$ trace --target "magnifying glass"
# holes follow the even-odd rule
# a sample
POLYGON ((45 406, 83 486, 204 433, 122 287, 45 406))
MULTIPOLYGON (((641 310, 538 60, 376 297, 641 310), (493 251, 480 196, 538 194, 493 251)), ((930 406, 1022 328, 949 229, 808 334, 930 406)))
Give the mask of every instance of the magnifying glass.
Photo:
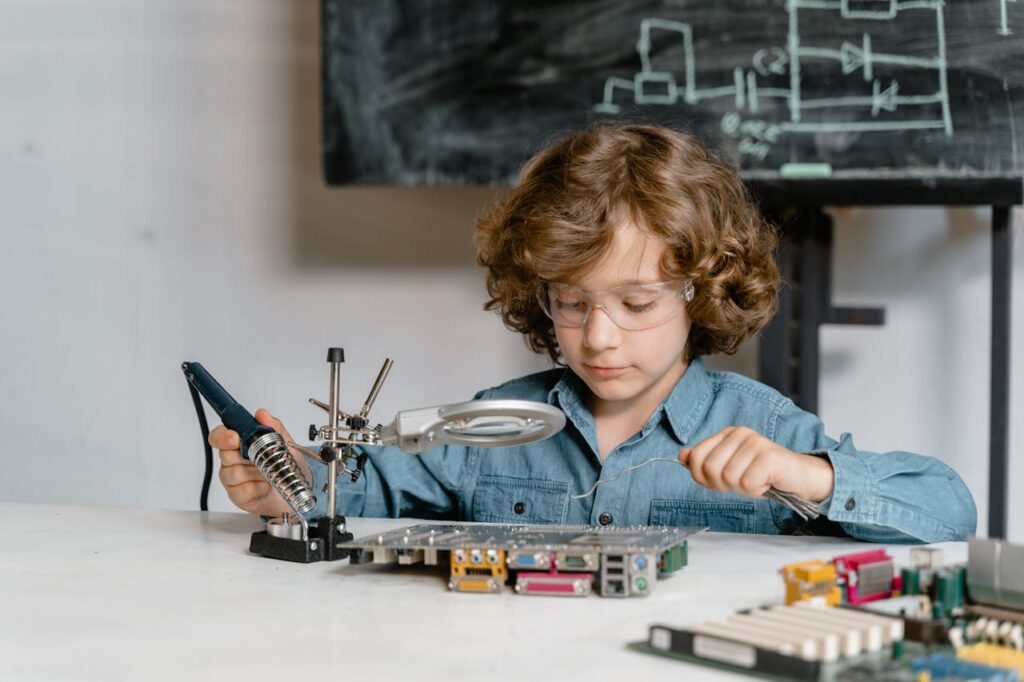
POLYGON ((498 447, 518 445, 545 439, 559 432, 565 426, 565 414, 557 408, 540 402, 514 399, 491 399, 465 402, 398 412, 394 422, 382 428, 378 444, 393 445, 410 454, 418 454, 444 444, 458 444, 480 447, 498 447))

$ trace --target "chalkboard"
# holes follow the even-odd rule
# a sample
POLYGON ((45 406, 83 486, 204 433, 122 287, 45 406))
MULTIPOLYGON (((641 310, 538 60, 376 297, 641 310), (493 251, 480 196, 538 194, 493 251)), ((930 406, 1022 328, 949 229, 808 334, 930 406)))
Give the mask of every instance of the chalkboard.
POLYGON ((739 0, 322 0, 323 84, 323 157, 329 184, 504 184, 512 182, 524 160, 549 140, 600 120, 657 122, 694 133, 729 156, 748 174, 773 176, 804 164, 827 164, 838 177, 847 172, 982 175, 1020 174, 1024 129, 1024 0, 739 0))

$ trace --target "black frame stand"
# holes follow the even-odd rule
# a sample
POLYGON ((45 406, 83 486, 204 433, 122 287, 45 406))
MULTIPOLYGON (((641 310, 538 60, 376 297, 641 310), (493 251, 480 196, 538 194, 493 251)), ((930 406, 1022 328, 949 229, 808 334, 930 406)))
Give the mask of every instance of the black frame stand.
POLYGON ((257 531, 251 535, 249 551, 254 554, 276 559, 305 563, 340 560, 349 557, 349 549, 342 547, 343 543, 352 540, 354 536, 346 531, 345 516, 324 516, 313 520, 309 525, 308 540, 292 539, 271 535, 266 531, 257 531))
POLYGON ((992 296, 988 537, 1005 539, 1007 531, 1007 472, 1009 413, 1012 261, 1011 206, 1024 204, 1024 176, 846 176, 819 179, 785 179, 773 177, 747 177, 747 184, 767 215, 782 229, 778 261, 787 284, 779 295, 779 312, 762 334, 759 359, 761 379, 813 413, 818 411, 819 329, 822 324, 885 324, 884 308, 837 308, 831 304, 832 221, 822 209, 826 206, 881 206, 885 205, 992 206, 992 296))

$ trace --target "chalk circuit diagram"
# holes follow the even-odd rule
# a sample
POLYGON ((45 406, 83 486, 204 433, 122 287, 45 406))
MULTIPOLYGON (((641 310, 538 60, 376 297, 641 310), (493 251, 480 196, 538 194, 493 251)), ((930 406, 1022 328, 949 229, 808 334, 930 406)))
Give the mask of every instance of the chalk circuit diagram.
MULTIPOLYGON (((723 133, 737 140, 739 156, 763 161, 782 134, 854 133, 917 130, 934 130, 951 137, 954 133, 947 76, 947 55, 943 0, 787 0, 788 26, 785 46, 762 47, 752 54, 750 65, 734 67, 731 82, 708 86, 699 82, 693 25, 682 21, 653 17, 641 19, 637 46, 642 68, 630 78, 615 76, 606 78, 602 101, 594 106, 595 113, 620 114, 623 105, 696 105, 705 100, 722 99, 732 102, 720 123, 723 133), (899 21, 904 13, 911 13, 919 26, 922 12, 930 15, 923 25, 934 26, 934 34, 910 54, 891 38, 885 45, 873 44, 872 26, 899 21), (835 36, 801 37, 801 18, 810 13, 835 13, 835 36), (669 61, 653 48, 680 40, 682 64, 676 59, 669 61), (827 83, 844 82, 842 96, 828 92, 827 83)), ((1002 23, 997 34, 1011 35, 1007 22, 1006 3, 1018 0, 1000 0, 1002 23)))
POLYGON ((1000 26, 998 30, 998 34, 1004 37, 1012 35, 1013 33, 1009 26, 1008 15, 1007 2, 1016 2, 1019 0, 999 0, 1000 8, 1000 26))

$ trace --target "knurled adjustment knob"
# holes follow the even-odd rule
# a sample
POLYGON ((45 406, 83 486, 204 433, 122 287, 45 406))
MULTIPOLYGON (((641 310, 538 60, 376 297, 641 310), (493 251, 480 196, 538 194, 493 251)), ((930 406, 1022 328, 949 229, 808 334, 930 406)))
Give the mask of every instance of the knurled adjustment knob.
POLYGON ((322 445, 320 451, 320 458, 325 463, 329 463, 338 459, 338 453, 337 449, 329 445, 322 445))
POLYGON ((308 431, 310 441, 316 440, 319 432, 318 428, 313 423, 309 427, 309 433, 308 431))
POLYGON ((351 480, 353 483, 357 482, 361 475, 368 457, 366 452, 358 454, 355 470, 351 473, 351 480))

